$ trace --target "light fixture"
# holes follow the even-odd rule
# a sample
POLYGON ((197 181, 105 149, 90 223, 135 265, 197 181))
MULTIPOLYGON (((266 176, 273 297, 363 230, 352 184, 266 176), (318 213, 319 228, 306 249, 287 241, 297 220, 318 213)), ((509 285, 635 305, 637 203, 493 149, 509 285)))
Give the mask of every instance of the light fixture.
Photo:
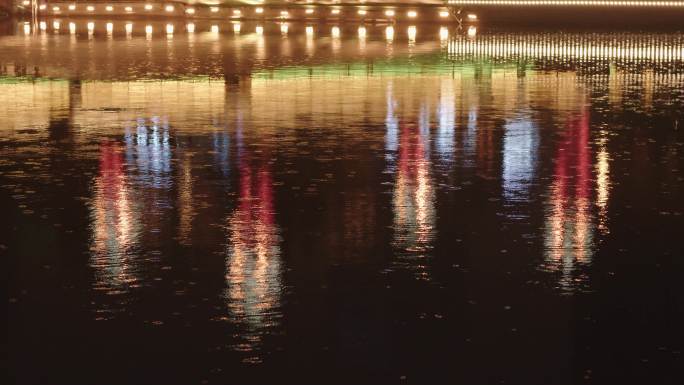
POLYGON ((265 11, 264 10, 262 7, 257 7, 255 10, 255 13, 260 14, 261 14, 265 11))
POLYGON ((108 34, 112 34, 113 30, 113 23, 109 22, 111 23, 106 23, 106 30, 108 34))
POLYGON ((192 34, 193 33, 195 32, 195 24, 193 23, 188 23, 186 26, 186 28, 187 32, 192 34))
POLYGON ((110 6, 106 6, 106 8, 105 8, 107 12, 109 12, 113 11, 113 6, 109 5, 110 6))
POLYGON ((239 34, 241 30, 241 24, 239 23, 235 23, 233 26, 234 33, 239 34))
POLYGON ((210 11, 213 13, 215 13, 219 12, 220 8, 219 10, 219 7, 210 7, 210 11))
POLYGON ((392 26, 388 26, 385 30, 385 36, 387 40, 393 40, 394 36, 394 29, 392 26))
POLYGON ((386 16, 391 17, 395 16, 395 11, 393 10, 386 10, 385 13, 386 16))
POLYGON ((87 6, 86 9, 88 12, 93 12, 95 8, 93 7, 95 6, 87 6))
MULTIPOLYGON (((21 3, 25 6, 26 6, 30 5, 30 1, 29 0, 25 0, 21 3)), ((29 28, 29 33, 30 31, 30 26, 29 28)))
POLYGON ((52 8, 53 12, 58 12, 60 11, 60 7, 59 7, 56 6, 52 8))
POLYGON ((477 28, 473 26, 470 26, 467 31, 467 36, 471 38, 474 38, 477 34, 477 28))
POLYGON ((47 6, 48 5, 42 4, 39 6, 40 11, 41 10, 46 10, 47 6))
POLYGON ((236 9, 234 10, 233 11, 233 15, 237 17, 241 16, 241 10, 237 9, 236 9))
POLYGON ((287 11, 281 11, 280 13, 281 17, 287 17, 289 16, 289 12, 287 11))
POLYGON ((340 9, 332 9, 331 14, 338 15, 336 14, 340 14, 340 9))
POLYGON ((358 34, 359 38, 363 39, 366 38, 367 32, 366 28, 363 26, 362 26, 358 28, 358 34))
POLYGON ((131 23, 126 23, 125 26, 125 30, 127 34, 131 34, 133 30, 133 24, 131 23))
POLYGON ((23 27, 24 33, 26 35, 30 34, 31 32, 31 28, 30 24, 26 23, 25 23, 23 27))
POLYGON ((417 17, 417 12, 415 11, 409 11, 408 10, 407 15, 409 18, 413 18, 417 17))
POLYGON ((68 9, 73 11, 74 10, 76 9, 76 5, 72 4, 68 6, 68 9))
POLYGON ((284 23, 280 25, 280 30, 282 34, 287 34, 288 32, 289 27, 288 24, 284 23))
POLYGON ((306 35, 310 37, 311 35, 312 37, 314 33, 314 29, 313 26, 306 26, 305 31, 306 35))
POLYGON ((166 24, 166 31, 167 35, 170 35, 174 33, 174 28, 173 24, 166 24))
POLYGON ((153 5, 149 4, 145 4, 144 9, 148 11, 153 9, 153 5))
POLYGON ((309 8, 305 10, 305 13, 308 14, 312 14, 314 13, 314 9, 310 8, 309 8))
POLYGON ((219 32, 219 26, 217 25, 212 25, 210 29, 210 31, 214 34, 218 34, 219 32))
POLYGON ((450 15, 448 11, 440 11, 439 14, 440 17, 445 18, 450 16, 448 15, 450 15))
POLYGON ((255 31, 257 35, 263 35, 264 30, 263 27, 264 26, 259 25, 257 27, 256 25, 255 31))
POLYGON ((76 32, 76 24, 74 22, 70 22, 69 25, 69 30, 71 34, 75 34, 76 32))
POLYGON ((39 26, 40 30, 41 30, 45 31, 47 28, 47 23, 45 21, 41 21, 39 24, 39 26))
POLYGON ((131 12, 133 11, 133 8, 129 6, 128 6, 124 8, 125 11, 130 13, 131 12))
POLYGON ((165 7, 165 11, 168 12, 173 12, 175 8, 174 7, 173 5, 168 5, 165 7))
POLYGON ((477 15, 471 13, 467 15, 468 20, 474 21, 478 19, 477 15))
POLYGON ((146 24, 145 31, 147 35, 151 35, 153 33, 153 29, 152 25, 147 25, 146 24))
POLYGON ((59 30, 60 28, 60 22, 56 21, 54 21, 53 24, 53 29, 55 30, 59 30))
POLYGON ((195 14, 195 9, 193 8, 187 8, 185 12, 188 14, 193 15, 191 14, 195 14))
POLYGON ((449 31, 447 27, 441 27, 439 32, 440 38, 441 40, 445 40, 447 39, 449 35, 449 31))
POLYGON ((331 30, 331 34, 333 38, 339 38, 340 36, 340 28, 337 26, 333 26, 331 30))
POLYGON ((415 41, 417 32, 416 26, 409 26, 407 30, 408 38, 411 41, 415 41))
POLYGON ((87 25, 87 29, 90 35, 91 34, 92 34, 94 30, 95 26, 94 22, 88 22, 87 25))
POLYGON ((367 13, 367 11, 363 9, 359 10, 358 9, 358 14, 361 15, 366 15, 367 13))

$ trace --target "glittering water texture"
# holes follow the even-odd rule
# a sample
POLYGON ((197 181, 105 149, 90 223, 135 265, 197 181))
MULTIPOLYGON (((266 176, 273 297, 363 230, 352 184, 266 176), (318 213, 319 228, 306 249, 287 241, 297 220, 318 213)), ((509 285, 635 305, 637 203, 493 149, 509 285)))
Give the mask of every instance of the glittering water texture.
POLYGON ((502 32, 434 25, 307 25, 299 23, 115 22, 64 19, 35 24, 9 23, 0 41, 0 182, 5 240, 0 243, 8 264, 10 383, 21 384, 242 384, 287 383, 310 384, 460 383, 467 384, 681 383, 684 313, 682 246, 683 210, 684 37, 676 33, 502 32))

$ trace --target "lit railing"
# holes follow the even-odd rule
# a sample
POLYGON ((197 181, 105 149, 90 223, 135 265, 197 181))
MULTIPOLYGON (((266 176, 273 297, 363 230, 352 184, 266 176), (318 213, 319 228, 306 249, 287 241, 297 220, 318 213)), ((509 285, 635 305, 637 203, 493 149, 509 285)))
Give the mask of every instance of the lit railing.
POLYGON ((600 0, 448 0, 448 4, 452 5, 489 6, 567 6, 594 7, 649 7, 668 8, 677 7, 684 8, 684 1, 622 1, 600 0))

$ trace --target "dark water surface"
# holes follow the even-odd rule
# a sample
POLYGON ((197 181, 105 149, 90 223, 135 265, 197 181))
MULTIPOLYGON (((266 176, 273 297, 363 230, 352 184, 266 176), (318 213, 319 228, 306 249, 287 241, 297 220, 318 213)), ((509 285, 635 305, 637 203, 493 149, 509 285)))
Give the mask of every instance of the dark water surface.
POLYGON ((500 384, 681 384, 684 379, 684 262, 682 252, 684 160, 684 36, 676 33, 637 33, 458 30, 437 25, 365 25, 244 24, 164 23, 49 20, 32 35, 32 26, 14 23, 0 40, 0 188, 3 231, 1 246, 8 273, 8 383, 17 384, 500 384))

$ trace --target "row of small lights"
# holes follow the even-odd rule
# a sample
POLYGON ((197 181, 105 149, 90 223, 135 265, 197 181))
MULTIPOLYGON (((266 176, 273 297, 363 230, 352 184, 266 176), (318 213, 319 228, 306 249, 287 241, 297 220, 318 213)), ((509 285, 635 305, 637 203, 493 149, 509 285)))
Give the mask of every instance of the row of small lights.
POLYGON ((626 7, 684 7, 684 1, 613 1, 597 0, 593 1, 589 0, 448 0, 448 4, 465 5, 530 5, 561 6, 603 6, 626 7))
MULTIPOLYGON (((418 17, 418 12, 414 10, 410 10, 405 14, 410 18, 414 18, 418 17)), ((391 9, 384 12, 385 16, 392 17, 396 15, 396 11, 391 9)), ((170 13, 175 11, 175 7, 172 5, 166 5, 164 8, 165 11, 170 13)), ((264 14, 264 8, 260 7, 255 7, 254 13, 259 14, 264 14)), ((439 16, 443 18, 449 17, 449 11, 440 11, 439 16)), ((145 3, 144 8, 146 11, 150 11, 154 9, 153 5, 145 3)), ((106 4, 105 9, 108 13, 114 11, 114 6, 106 4)), ((195 14, 196 10, 192 8, 185 9, 185 13, 191 15, 195 14)), ((235 17, 239 17, 242 15, 242 11, 237 9, 232 11, 235 17)), ((339 8, 335 8, 330 11, 331 14, 336 15, 340 14, 341 10, 339 8)), ((280 12, 280 16, 284 18, 289 17, 289 12, 284 10, 280 12)), ((124 11, 129 13, 134 12, 133 7, 129 6, 124 7, 124 11)), ((220 8, 218 7, 210 7, 210 10, 213 14, 219 12, 220 8)), ((95 7, 91 5, 86 7, 86 11, 91 12, 95 12, 95 7)), ((312 8, 307 8, 305 11, 306 14, 314 14, 315 10, 312 8)), ((367 14, 367 10, 362 9, 357 11, 358 14, 362 16, 367 14)), ((70 11, 76 10, 76 4, 72 4, 67 7, 70 11)), ((55 5, 52 9, 53 12, 60 12, 61 8, 55 5)), ((47 10, 47 5, 42 3, 39 7, 40 10, 47 10)), ((30 5, 30 0, 24 0, 23 5, 30 5)))
MULTIPOLYGON (((415 40, 417 33, 416 25, 407 27, 407 33, 410 40, 415 40)), ((385 35, 386 39, 391 40, 394 38, 395 30, 393 26, 387 26, 385 29, 385 35)), ((442 26, 439 31, 439 35, 442 40, 446 40, 449 35, 449 28, 442 26)), ((331 35, 336 38, 341 37, 341 29, 337 26, 331 27, 331 35)), ((367 30, 365 26, 358 27, 358 36, 364 39, 367 35, 367 30)), ((195 23, 187 23, 186 27, 187 33, 195 33, 195 23)), ((168 35, 173 34, 175 28, 173 24, 168 24, 164 27, 168 35)), ((125 32, 129 34, 133 32, 133 23, 125 23, 125 32)), ((87 29, 89 33, 93 33, 95 28, 95 22, 87 22, 87 29)), ((289 32, 289 26, 283 22, 280 27, 281 33, 286 34, 289 32)), ((314 34, 314 26, 306 26, 305 31, 306 35, 311 36, 314 34)), ((114 29, 114 24, 110 22, 105 25, 106 32, 113 33, 114 29)), ((71 21, 68 25, 71 34, 76 34, 76 24, 71 21)), ((477 29, 471 25, 468 30, 467 34, 472 37, 475 36, 477 29)), ((241 33, 241 23, 234 23, 233 28, 235 33, 241 33)), ((24 23, 24 33, 28 35, 32 31, 29 23, 24 23)), ((256 35, 262 35, 264 31, 263 26, 258 25, 255 29, 256 35)), ((40 30, 47 31, 47 23, 42 20, 39 24, 40 30)), ((219 25, 212 25, 210 29, 211 33, 219 33, 219 25)), ((61 26, 60 22, 54 20, 53 25, 53 30, 60 30, 61 26)), ((150 25, 146 25, 145 30, 146 34, 153 34, 153 27, 150 25)))

